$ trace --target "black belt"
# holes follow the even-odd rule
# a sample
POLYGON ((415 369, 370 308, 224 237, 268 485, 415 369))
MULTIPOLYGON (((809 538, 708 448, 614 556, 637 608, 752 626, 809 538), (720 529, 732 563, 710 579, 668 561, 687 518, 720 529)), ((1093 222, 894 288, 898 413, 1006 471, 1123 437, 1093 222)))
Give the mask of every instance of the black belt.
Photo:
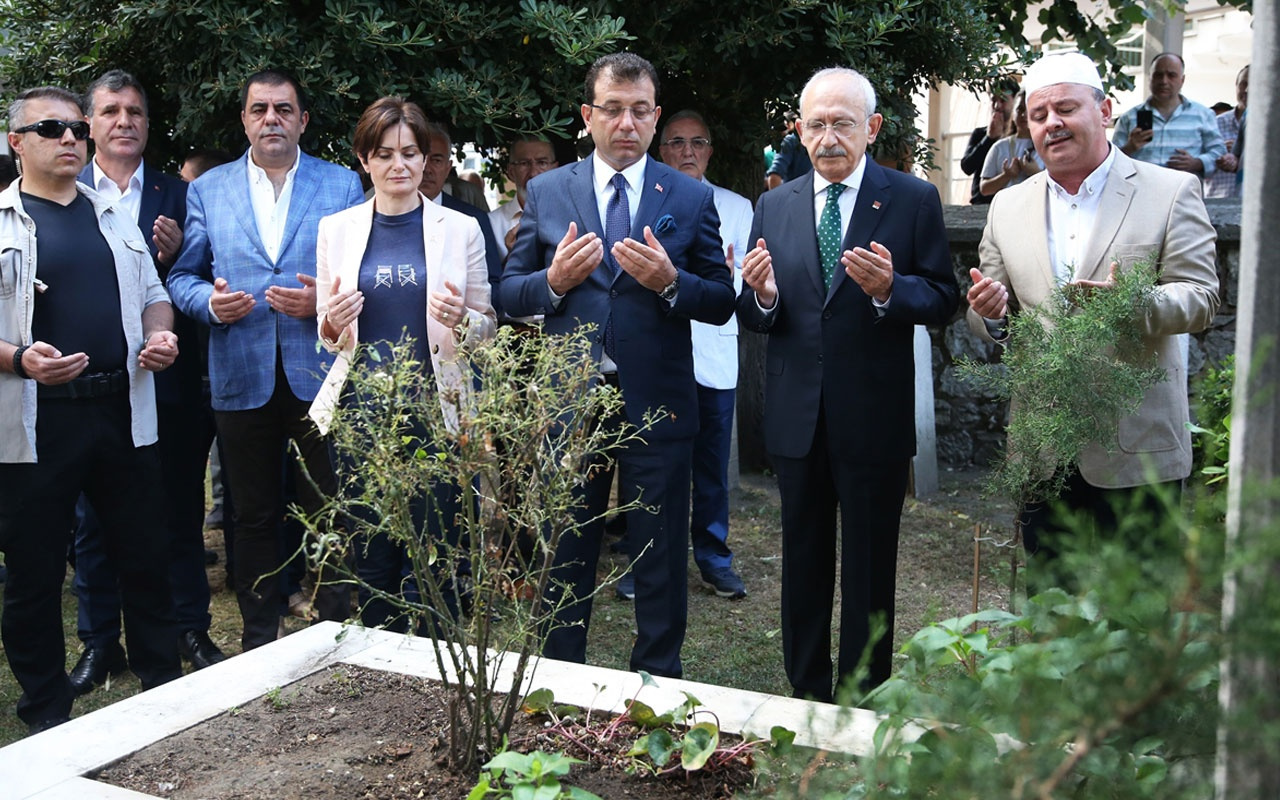
POLYGON ((38 385, 38 399, 89 399, 117 394, 129 390, 129 376, 125 368, 116 370, 82 375, 66 383, 54 385, 38 385))

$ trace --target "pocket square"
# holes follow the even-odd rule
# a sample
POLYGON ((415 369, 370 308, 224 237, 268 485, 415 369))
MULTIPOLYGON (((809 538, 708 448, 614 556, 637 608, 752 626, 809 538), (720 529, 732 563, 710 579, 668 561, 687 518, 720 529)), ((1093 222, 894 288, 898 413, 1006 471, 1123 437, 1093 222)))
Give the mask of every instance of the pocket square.
POLYGON ((663 236, 667 234, 671 234, 677 232, 677 225, 672 215, 668 214, 658 219, 652 230, 656 236, 663 236))

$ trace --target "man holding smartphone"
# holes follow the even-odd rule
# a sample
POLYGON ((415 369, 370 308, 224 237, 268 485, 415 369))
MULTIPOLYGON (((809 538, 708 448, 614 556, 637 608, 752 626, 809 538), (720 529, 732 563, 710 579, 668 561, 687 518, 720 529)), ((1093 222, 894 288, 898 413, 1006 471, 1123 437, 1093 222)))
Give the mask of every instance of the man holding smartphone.
POLYGON ((1180 94, 1185 79, 1183 58, 1176 53, 1162 53, 1152 63, 1150 82, 1151 94, 1143 104, 1126 112, 1117 120, 1112 141, 1117 148, 1134 159, 1196 174, 1203 179, 1214 173, 1217 160, 1226 154, 1226 147, 1219 132, 1215 116, 1207 107, 1187 99, 1180 94))

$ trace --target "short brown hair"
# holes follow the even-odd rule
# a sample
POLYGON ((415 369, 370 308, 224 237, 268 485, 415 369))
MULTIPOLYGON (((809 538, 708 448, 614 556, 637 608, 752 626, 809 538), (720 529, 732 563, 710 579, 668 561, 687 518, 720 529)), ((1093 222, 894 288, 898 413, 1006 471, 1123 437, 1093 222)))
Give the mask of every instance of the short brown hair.
POLYGON ((379 147, 386 132, 402 123, 409 127, 419 147, 425 154, 429 149, 429 126, 424 113, 418 105, 398 96, 386 96, 375 101, 365 109, 357 123, 352 145, 355 155, 363 161, 370 153, 379 147))

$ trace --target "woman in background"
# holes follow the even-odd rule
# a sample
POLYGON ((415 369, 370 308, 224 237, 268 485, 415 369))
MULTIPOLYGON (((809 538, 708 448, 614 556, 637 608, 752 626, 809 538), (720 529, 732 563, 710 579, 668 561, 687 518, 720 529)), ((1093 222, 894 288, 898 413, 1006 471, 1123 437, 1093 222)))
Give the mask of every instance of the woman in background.
POLYGON ((996 142, 988 153, 981 174, 980 191, 983 195, 990 196, 1005 188, 1015 185, 1044 169, 1044 164, 1034 148, 1027 117, 1025 92, 1018 94, 1009 134, 996 142))

